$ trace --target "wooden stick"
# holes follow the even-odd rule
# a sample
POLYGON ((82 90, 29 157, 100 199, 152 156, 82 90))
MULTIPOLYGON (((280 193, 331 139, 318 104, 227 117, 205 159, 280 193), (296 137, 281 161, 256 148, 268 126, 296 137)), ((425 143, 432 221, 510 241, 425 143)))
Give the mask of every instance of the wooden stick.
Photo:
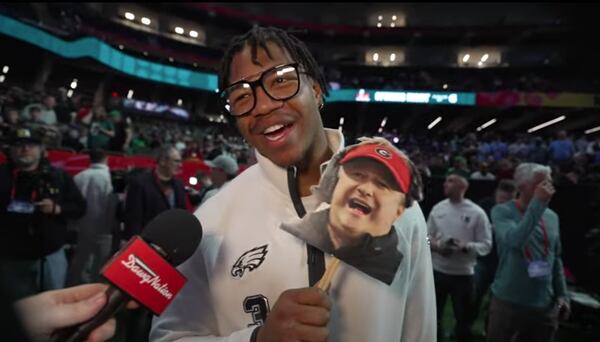
POLYGON ((332 279, 339 265, 340 261, 340 260, 334 257, 333 257, 329 264, 328 265, 324 274, 317 284, 316 283, 316 287, 322 289, 322 290, 327 292, 330 286, 331 282, 332 279))

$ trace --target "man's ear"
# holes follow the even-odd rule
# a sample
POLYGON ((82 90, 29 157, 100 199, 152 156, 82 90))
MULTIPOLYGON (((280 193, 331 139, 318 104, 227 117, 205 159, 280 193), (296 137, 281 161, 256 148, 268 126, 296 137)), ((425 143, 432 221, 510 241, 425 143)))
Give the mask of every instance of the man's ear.
POLYGON ((404 203, 402 203, 402 204, 398 206, 396 219, 400 217, 402 215, 406 208, 404 207, 404 203))
POLYGON ((323 90, 320 85, 317 81, 311 78, 310 79, 312 83, 312 88, 315 99, 318 107, 321 108, 324 102, 323 94, 323 90))

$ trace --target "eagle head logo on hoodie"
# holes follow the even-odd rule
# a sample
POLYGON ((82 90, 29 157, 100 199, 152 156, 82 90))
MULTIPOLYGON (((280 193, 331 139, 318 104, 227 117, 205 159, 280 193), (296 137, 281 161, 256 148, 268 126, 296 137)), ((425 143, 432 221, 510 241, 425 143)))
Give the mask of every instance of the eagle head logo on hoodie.
POLYGON ((250 250, 241 255, 234 264, 231 270, 231 274, 233 277, 242 278, 246 270, 250 272, 254 270, 260 266, 263 262, 268 251, 267 248, 269 244, 265 244, 265 245, 257 247, 250 250))

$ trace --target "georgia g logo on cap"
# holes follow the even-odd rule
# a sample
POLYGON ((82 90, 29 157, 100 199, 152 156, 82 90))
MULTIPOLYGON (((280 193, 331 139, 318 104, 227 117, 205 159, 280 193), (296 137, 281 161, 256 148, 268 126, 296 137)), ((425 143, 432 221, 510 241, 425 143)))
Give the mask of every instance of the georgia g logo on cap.
POLYGON ((391 159, 392 157, 391 153, 388 151, 382 148, 376 148, 376 150, 375 150, 377 154, 386 159, 391 159))

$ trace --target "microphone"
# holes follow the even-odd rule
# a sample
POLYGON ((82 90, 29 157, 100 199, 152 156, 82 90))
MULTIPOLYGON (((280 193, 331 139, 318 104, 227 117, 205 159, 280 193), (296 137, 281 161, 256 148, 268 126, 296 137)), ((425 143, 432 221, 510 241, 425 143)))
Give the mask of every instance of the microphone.
POLYGON ((102 276, 110 282, 111 286, 106 290, 107 298, 107 303, 96 315, 86 322, 59 330, 52 336, 51 341, 56 342, 78 342, 85 341, 91 331, 105 322, 125 307, 128 301, 133 299, 157 315, 161 314, 181 289, 187 280, 174 266, 178 266, 192 255, 200 243, 202 235, 202 228, 198 219, 183 209, 171 209, 156 216, 145 228, 140 236, 135 236, 105 264, 101 272, 102 276))

